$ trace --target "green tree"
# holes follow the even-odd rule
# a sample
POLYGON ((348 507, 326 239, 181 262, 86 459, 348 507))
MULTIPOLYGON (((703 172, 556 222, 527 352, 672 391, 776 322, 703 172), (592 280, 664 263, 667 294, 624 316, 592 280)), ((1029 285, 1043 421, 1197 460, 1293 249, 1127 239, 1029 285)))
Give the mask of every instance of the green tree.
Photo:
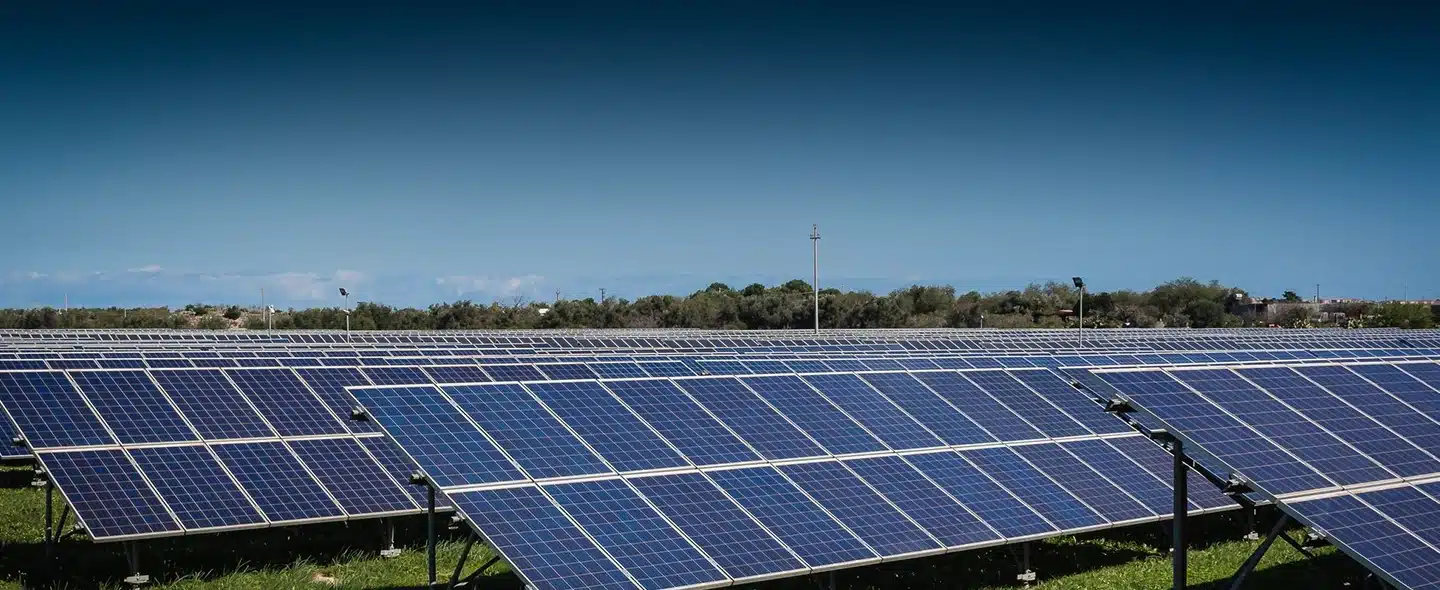
POLYGON ((1434 327, 1435 319, 1430 306, 1425 304, 1414 304, 1395 302, 1391 302, 1377 306, 1373 312, 1376 327, 1390 327, 1408 329, 1426 329, 1434 327))
POLYGON ((1296 292, 1287 290, 1282 295, 1282 300, 1286 302, 1294 303, 1303 301, 1302 299, 1296 292))
POLYGON ((224 311, 223 317, 230 320, 238 320, 244 315, 244 311, 239 306, 231 305, 224 311))

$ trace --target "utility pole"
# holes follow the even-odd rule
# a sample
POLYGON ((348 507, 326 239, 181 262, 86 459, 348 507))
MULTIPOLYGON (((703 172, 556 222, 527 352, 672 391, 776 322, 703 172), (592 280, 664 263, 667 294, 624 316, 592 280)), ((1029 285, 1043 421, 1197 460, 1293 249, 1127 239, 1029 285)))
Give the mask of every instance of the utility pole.
POLYGON ((606 296, 606 288, 600 288, 600 299, 599 303, 603 306, 606 296))
POLYGON ((558 304, 560 300, 561 296, 561 292, 558 288, 555 291, 555 296, 554 301, 558 304))
POLYGON ((818 287, 818 242, 821 236, 818 232, 818 224, 813 224, 810 238, 812 242, 812 290, 814 294, 814 329, 817 334, 820 330, 818 287))
POLYGON ((266 327, 267 332, 269 329, 269 316, 268 307, 266 306, 265 291, 263 287, 260 288, 261 305, 262 319, 266 327))
POLYGON ((1318 304, 1320 303, 1320 284, 1317 283, 1315 286, 1315 303, 1318 304))

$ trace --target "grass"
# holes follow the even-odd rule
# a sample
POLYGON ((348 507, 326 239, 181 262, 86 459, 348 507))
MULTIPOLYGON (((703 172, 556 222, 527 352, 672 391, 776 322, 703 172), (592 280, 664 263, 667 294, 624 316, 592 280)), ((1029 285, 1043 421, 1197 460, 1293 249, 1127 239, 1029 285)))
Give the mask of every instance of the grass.
MULTIPOLYGON (((397 541, 405 550, 399 558, 379 558, 381 527, 375 520, 155 540, 142 543, 141 571, 157 580, 151 587, 166 590, 218 589, 248 590, 345 588, 350 589, 421 588, 426 577, 423 518, 397 519, 397 541)), ((1161 589, 1171 587, 1168 535, 1158 524, 1033 543, 1031 563, 1041 590, 1161 589)), ((1017 588, 1015 546, 983 550, 835 572, 837 587, 851 590, 874 588, 890 590, 965 588, 993 590, 1017 588)), ((29 487, 30 473, 28 466, 0 466, 0 590, 35 587, 45 571, 43 538, 44 490, 29 487)), ((1258 543, 1241 539, 1246 527, 1236 513, 1193 519, 1189 575, 1192 589, 1223 590, 1235 569, 1248 557, 1258 543)), ((1316 559, 1307 559, 1283 542, 1276 542, 1248 583, 1247 589, 1359 587, 1364 570, 1329 547, 1318 550, 1316 559)), ((56 589, 125 588, 126 562, 121 546, 71 538, 60 543, 55 561, 56 589)), ((439 546, 437 562, 441 581, 447 578, 463 546, 463 533, 447 532, 439 546)), ((813 590, 826 587, 821 576, 772 581, 750 587, 759 590, 813 590)), ((480 586, 518 590, 521 585, 501 561, 480 586)), ((492 556, 485 546, 476 543, 469 562, 472 569, 492 556)))

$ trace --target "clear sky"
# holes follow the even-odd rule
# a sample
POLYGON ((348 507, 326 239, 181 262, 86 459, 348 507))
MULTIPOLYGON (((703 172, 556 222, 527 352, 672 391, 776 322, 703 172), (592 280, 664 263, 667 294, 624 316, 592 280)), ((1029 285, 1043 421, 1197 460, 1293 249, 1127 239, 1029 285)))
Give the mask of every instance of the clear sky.
POLYGON ((1274 296, 1287 289, 1325 296, 1440 297, 1435 233, 1440 206, 1440 8, 1425 2, 1239 2, 1017 3, 623 2, 388 3, 190 2, 63 3, 21 0, 0 10, 0 306, 114 305, 258 302, 260 288, 282 306, 335 305, 337 286, 349 286, 362 299, 417 306, 441 300, 534 297, 687 293, 718 279, 737 285, 810 277, 810 224, 821 225, 821 285, 886 291, 915 281, 992 291, 1081 273, 1095 290, 1143 288, 1184 274, 1274 296))

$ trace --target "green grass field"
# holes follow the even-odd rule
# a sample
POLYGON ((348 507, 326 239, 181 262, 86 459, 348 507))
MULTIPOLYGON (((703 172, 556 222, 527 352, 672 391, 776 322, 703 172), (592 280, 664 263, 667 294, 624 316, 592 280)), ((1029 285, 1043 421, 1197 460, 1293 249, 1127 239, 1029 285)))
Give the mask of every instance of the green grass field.
MULTIPOLYGON (((397 541, 405 548, 401 557, 378 558, 382 529, 377 521, 295 527, 142 542, 141 571, 155 578, 154 588, 185 590, 204 588, 258 590, 298 588, 397 589, 422 587, 426 576, 423 518, 397 520, 397 541)), ((1158 524, 1034 543, 1031 566, 1039 575, 1038 589, 1053 590, 1161 589, 1171 587, 1168 535, 1158 524)), ((837 587, 848 589, 1016 588, 1017 565, 1010 548, 1003 547, 837 572, 837 587)), ((43 543, 44 490, 27 487, 31 474, 27 466, 0 467, 0 590, 36 587, 47 569, 43 543)), ((1276 543, 1250 581, 1247 588, 1326 588, 1359 587, 1364 571, 1334 549, 1320 548, 1315 559, 1307 559, 1284 543, 1276 543)), ((1240 539, 1246 527, 1238 515, 1214 515, 1192 520, 1193 535, 1189 569, 1192 588, 1219 590, 1257 544, 1240 539)), ((122 588, 127 566, 121 546, 72 539, 60 542, 54 562, 55 588, 122 588)), ((441 580, 447 579, 463 544, 463 535, 451 532, 441 542, 438 561, 441 580)), ((823 587, 819 577, 772 581, 755 588, 809 590, 823 587)), ((520 588, 501 562, 480 586, 490 588, 520 588)), ((472 569, 489 558, 487 548, 477 543, 470 559, 472 569)))

